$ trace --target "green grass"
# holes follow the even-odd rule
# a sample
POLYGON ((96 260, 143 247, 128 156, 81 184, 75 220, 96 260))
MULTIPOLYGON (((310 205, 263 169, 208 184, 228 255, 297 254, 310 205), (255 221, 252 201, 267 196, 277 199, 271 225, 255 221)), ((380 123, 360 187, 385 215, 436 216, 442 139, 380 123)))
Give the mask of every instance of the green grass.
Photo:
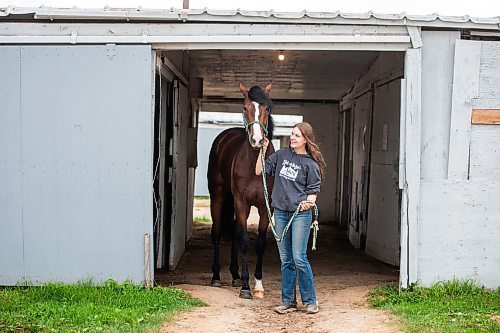
POLYGON ((194 196, 194 199, 201 200, 210 200, 210 197, 208 196, 194 196))
POLYGON ((6 287, 0 289, 0 332, 141 332, 160 327, 164 321, 170 320, 173 313, 205 304, 179 289, 158 287, 150 289, 146 289, 130 283, 118 284, 111 279, 101 286, 97 286, 90 283, 82 283, 75 285, 66 285, 55 283, 48 284, 41 286, 28 286, 6 287))
POLYGON ((202 217, 194 217, 193 221, 200 223, 212 223, 212 222, 211 218, 204 216, 202 217))
POLYGON ((406 332, 500 332, 500 323, 497 318, 500 313, 500 287, 493 291, 488 291, 480 287, 476 283, 469 281, 462 282, 454 280, 450 282, 438 283, 429 288, 414 285, 404 291, 399 291, 397 286, 384 286, 370 293, 369 298, 370 304, 376 308, 388 309, 402 319, 406 332))

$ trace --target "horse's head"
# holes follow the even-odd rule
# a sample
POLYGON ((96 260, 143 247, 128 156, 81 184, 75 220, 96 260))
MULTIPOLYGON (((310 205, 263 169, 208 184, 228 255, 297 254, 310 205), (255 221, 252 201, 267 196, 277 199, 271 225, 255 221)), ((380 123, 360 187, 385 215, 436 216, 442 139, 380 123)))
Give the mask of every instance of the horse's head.
POLYGON ((243 94, 245 98, 243 108, 243 117, 249 140, 252 147, 258 149, 262 147, 266 135, 270 139, 272 139, 272 131, 273 123, 270 115, 272 106, 272 102, 268 95, 273 86, 269 83, 264 89, 258 86, 254 86, 249 90, 240 82, 240 90, 243 94))

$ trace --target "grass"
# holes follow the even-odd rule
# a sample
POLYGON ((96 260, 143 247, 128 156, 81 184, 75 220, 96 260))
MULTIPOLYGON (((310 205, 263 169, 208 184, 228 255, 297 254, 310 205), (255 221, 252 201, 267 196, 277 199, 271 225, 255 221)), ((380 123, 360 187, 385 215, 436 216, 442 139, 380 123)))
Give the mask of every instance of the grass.
POLYGON ((40 286, 26 286, 6 287, 0 289, 0 332, 142 332, 160 327, 164 321, 168 321, 174 313, 205 304, 179 289, 158 287, 150 289, 146 289, 130 283, 118 284, 111 279, 101 286, 97 286, 90 283, 82 283, 75 285, 65 285, 57 283, 53 283, 40 286))
POLYGON ((200 223, 207 223, 211 224, 212 222, 211 218, 204 216, 201 217, 197 216, 199 217, 194 217, 193 221, 200 223))
POLYGON ((402 319, 406 332, 500 332, 499 316, 500 312, 500 287, 493 291, 485 290, 472 281, 454 281, 439 283, 427 288, 414 285, 404 291, 399 291, 397 286, 382 286, 369 294, 369 303, 376 308, 387 309, 402 319))

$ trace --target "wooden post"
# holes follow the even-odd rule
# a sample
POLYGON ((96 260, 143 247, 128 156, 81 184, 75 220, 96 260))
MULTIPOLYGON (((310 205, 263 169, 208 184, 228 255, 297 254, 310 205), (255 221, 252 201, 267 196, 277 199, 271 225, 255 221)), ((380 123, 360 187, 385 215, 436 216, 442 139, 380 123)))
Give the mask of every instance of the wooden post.
POLYGON ((145 246, 144 251, 144 283, 146 288, 151 288, 151 282, 150 261, 150 235, 145 233, 144 238, 144 242, 145 246))

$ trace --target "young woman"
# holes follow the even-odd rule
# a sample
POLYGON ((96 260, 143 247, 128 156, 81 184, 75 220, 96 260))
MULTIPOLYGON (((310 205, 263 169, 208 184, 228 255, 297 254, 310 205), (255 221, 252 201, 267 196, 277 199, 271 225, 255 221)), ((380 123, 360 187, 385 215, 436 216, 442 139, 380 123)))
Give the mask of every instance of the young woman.
MULTIPOLYGON (((318 195, 326 164, 318 146, 315 142, 314 132, 310 124, 304 122, 294 125, 290 139, 290 147, 281 149, 265 159, 265 167, 266 175, 271 175, 275 177, 274 185, 271 197, 277 234, 281 235, 283 230, 295 211, 299 204, 301 204, 300 212, 294 220, 283 240, 277 243, 281 261, 282 283, 282 304, 274 309, 277 313, 282 314, 296 310, 297 304, 295 292, 297 279, 302 302, 308 313, 313 314, 319 311, 315 290, 312 270, 307 257, 307 247, 312 219, 311 204, 301 202, 305 200, 315 202, 318 195)), ((256 175, 262 175, 262 166, 261 155, 260 153, 256 163, 255 171, 256 175)), ((266 138, 264 145, 265 152, 269 143, 266 138)))

